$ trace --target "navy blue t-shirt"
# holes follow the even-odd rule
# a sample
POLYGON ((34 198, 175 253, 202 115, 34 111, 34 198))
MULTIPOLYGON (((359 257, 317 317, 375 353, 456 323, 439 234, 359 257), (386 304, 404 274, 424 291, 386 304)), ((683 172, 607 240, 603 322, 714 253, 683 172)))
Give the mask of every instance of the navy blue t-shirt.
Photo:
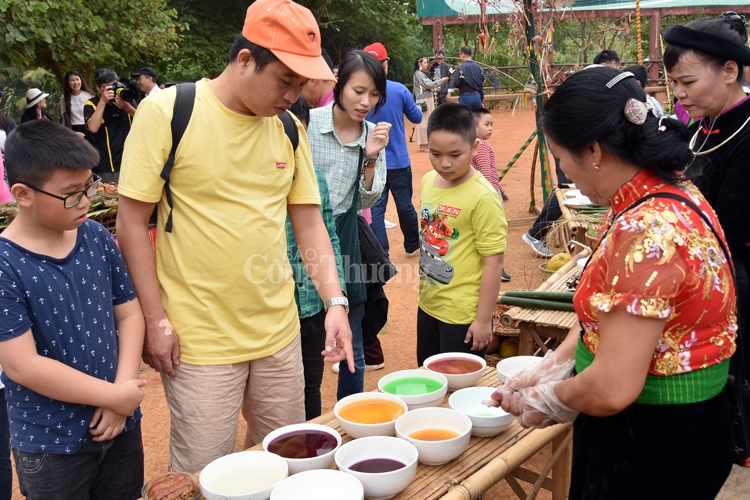
MULTIPOLYGON (((118 353, 118 335, 113 306, 134 300, 136 293, 119 250, 109 232, 101 224, 89 220, 79 227, 75 246, 69 255, 61 259, 33 253, 0 236, 0 342, 20 336, 31 329, 38 353, 105 381, 114 381, 117 369, 118 353)), ((5 385, 12 447, 28 452, 61 454, 76 453, 92 436, 87 430, 96 407, 64 402, 44 396, 14 382, 3 372, 2 379, 5 385)), ((125 432, 130 431, 141 416, 139 408, 126 422, 125 432)))

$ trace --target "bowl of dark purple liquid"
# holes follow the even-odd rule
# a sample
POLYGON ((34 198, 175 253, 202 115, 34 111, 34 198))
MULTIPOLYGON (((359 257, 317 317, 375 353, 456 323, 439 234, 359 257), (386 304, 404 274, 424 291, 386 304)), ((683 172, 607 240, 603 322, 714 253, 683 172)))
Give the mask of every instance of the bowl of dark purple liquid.
POLYGON ((407 487, 415 476, 418 458, 418 452, 415 446, 407 441, 393 437, 383 436, 373 436, 356 439, 341 446, 335 455, 335 462, 338 469, 357 478, 364 486, 365 497, 369 500, 383 500, 391 498, 407 487))
POLYGON ((317 424, 304 423, 282 427, 268 434, 263 441, 262 445, 264 450, 278 455, 285 459, 289 468, 289 476, 307 470, 320 469, 327 469, 333 466, 335 453, 341 445, 341 438, 338 432, 329 427, 317 424))

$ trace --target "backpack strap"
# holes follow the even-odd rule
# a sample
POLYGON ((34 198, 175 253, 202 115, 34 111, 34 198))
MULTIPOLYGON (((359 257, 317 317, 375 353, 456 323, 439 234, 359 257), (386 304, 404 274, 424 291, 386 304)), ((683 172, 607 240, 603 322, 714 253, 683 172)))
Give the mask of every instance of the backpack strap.
MULTIPOLYGON (((165 231, 171 233, 173 225, 172 218, 173 202, 169 179, 174 163, 176 150, 183 136, 191 117, 194 105, 196 92, 196 86, 194 82, 189 82, 176 85, 176 95, 171 123, 172 141, 172 147, 167 160, 160 175, 165 182, 164 186, 169 213, 165 227, 165 231)), ((299 142, 299 133, 294 119, 288 111, 278 117, 283 125, 285 133, 289 139, 296 153, 299 142)))
POLYGON ((297 127, 293 117, 291 116, 290 112, 287 111, 281 115, 277 115, 283 125, 285 133, 289 139, 293 147, 294 152, 296 152, 299 142, 299 135, 297 127))
POLYGON ((196 90, 195 82, 189 82, 176 85, 176 96, 173 111, 173 115, 171 123, 172 141, 172 147, 167 160, 160 175, 165 182, 164 188, 169 209, 169 213, 165 227, 165 231, 171 233, 172 231, 172 218, 173 204, 172 195, 169 183, 169 177, 174 164, 176 150, 185 131, 190 120, 194 105, 196 90))

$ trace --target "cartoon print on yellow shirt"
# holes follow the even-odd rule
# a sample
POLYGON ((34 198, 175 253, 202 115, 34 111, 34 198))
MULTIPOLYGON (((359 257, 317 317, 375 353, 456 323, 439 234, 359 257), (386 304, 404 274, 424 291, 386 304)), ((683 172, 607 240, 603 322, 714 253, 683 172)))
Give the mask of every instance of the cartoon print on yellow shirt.
POLYGON ((450 283, 454 273, 453 267, 443 259, 448 253, 450 249, 450 240, 457 240, 459 236, 459 230, 450 226, 449 217, 456 217, 462 209, 440 205, 432 214, 428 207, 423 207, 421 211, 421 228, 420 269, 429 277, 444 285, 450 283))

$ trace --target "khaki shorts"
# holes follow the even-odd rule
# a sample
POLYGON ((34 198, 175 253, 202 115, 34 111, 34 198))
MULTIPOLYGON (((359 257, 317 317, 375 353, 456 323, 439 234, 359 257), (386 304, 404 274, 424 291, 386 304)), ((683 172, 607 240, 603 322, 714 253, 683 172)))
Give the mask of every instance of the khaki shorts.
POLYGON ((268 433, 282 426, 304 422, 304 381, 299 334, 291 343, 273 355, 247 362, 214 366, 202 366, 183 363, 175 367, 176 377, 170 377, 162 372, 162 380, 170 411, 171 422, 170 445, 170 465, 172 470, 194 473, 199 471, 212 461, 235 451, 239 411, 247 421, 246 447, 259 443, 268 433))

